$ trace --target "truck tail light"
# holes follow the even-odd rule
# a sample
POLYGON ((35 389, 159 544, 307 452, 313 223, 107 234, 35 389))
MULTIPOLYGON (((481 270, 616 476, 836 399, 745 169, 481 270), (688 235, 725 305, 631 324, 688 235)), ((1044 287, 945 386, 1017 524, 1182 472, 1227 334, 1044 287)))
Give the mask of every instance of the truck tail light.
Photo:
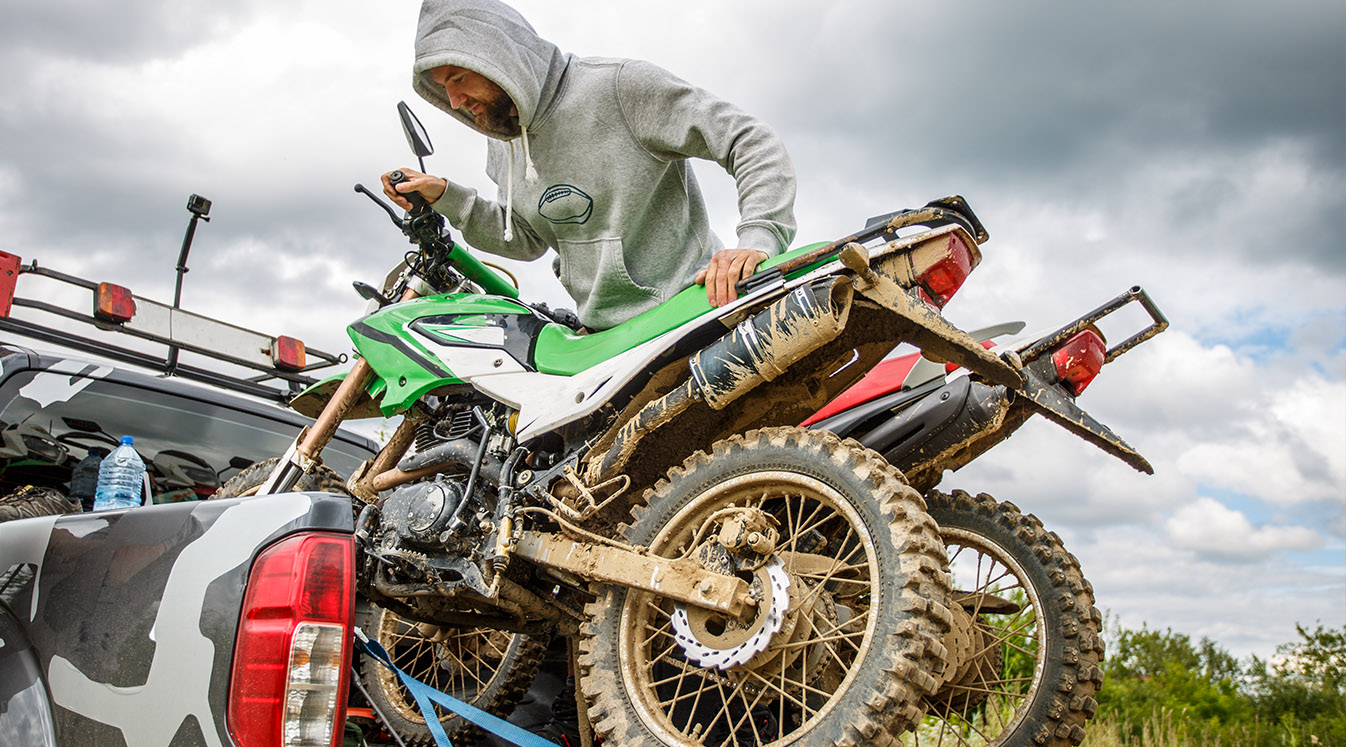
POLYGON ((108 321, 123 323, 130 320, 136 312, 136 306, 133 296, 127 288, 109 283, 103 282, 98 284, 95 296, 95 314, 98 318, 108 321))
POLYGON ((923 272, 917 279, 922 298, 937 307, 942 309, 958 290, 971 272, 974 265, 971 251, 957 234, 949 234, 945 255, 923 272))
POLYGON ((1106 350, 1105 343, 1101 335, 1091 329, 1085 329, 1070 338, 1052 353, 1052 359, 1059 380, 1075 395, 1081 394, 1102 368, 1106 350))
POLYGON ((240 747, 336 747, 342 743, 344 727, 354 608, 354 538, 349 535, 313 532, 291 536, 270 546, 259 555, 250 573, 236 642, 229 693, 227 720, 230 732, 240 747))
POLYGON ((300 340, 286 336, 279 336, 273 340, 271 353, 273 365, 282 369, 294 371, 302 370, 306 363, 306 351, 304 343, 300 340))

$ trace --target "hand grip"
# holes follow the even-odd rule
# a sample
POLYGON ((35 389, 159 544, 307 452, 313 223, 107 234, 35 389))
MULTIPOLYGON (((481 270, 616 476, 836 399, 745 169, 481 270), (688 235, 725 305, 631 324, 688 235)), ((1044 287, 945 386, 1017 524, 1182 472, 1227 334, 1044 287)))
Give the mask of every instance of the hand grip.
MULTIPOLYGON (((416 213, 420 213, 429 207, 429 204, 421 194, 413 191, 414 192, 398 192, 404 197, 410 201, 413 207, 411 212, 416 213)), ((408 177, 402 171, 398 170, 389 174, 389 181, 396 192, 396 186, 401 183, 408 181, 408 177)))

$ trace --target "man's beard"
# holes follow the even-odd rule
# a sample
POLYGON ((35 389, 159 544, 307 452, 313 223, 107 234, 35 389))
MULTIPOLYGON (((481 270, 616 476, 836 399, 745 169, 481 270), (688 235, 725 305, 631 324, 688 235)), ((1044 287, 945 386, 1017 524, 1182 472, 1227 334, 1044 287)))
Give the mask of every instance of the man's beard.
POLYGON ((487 132, 508 137, 518 136, 521 130, 518 117, 510 111, 514 108, 514 103, 508 95, 501 91, 498 97, 491 101, 483 102, 484 110, 475 119, 477 126, 487 132))

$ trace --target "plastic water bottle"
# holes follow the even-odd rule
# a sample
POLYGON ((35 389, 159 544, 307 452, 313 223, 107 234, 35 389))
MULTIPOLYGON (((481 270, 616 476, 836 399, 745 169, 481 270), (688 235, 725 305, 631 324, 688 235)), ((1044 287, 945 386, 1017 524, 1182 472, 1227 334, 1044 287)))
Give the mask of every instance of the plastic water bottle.
POLYGON ((136 507, 142 505, 146 469, 143 461, 134 448, 132 436, 122 436, 120 445, 102 460, 99 469, 96 493, 93 510, 98 511, 136 507))

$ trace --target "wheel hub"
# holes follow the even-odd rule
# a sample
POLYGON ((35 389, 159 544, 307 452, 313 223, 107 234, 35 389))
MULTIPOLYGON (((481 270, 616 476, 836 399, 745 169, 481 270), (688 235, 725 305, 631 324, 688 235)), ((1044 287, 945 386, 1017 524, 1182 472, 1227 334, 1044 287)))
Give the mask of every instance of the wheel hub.
POLYGON ((774 557, 754 571, 749 593, 760 599, 754 614, 746 619, 727 618, 709 610, 679 604, 675 606, 671 618, 674 637, 688 659, 705 668, 729 669, 744 664, 766 649, 772 638, 781 628, 790 605, 789 598, 790 579, 780 558, 774 557))

